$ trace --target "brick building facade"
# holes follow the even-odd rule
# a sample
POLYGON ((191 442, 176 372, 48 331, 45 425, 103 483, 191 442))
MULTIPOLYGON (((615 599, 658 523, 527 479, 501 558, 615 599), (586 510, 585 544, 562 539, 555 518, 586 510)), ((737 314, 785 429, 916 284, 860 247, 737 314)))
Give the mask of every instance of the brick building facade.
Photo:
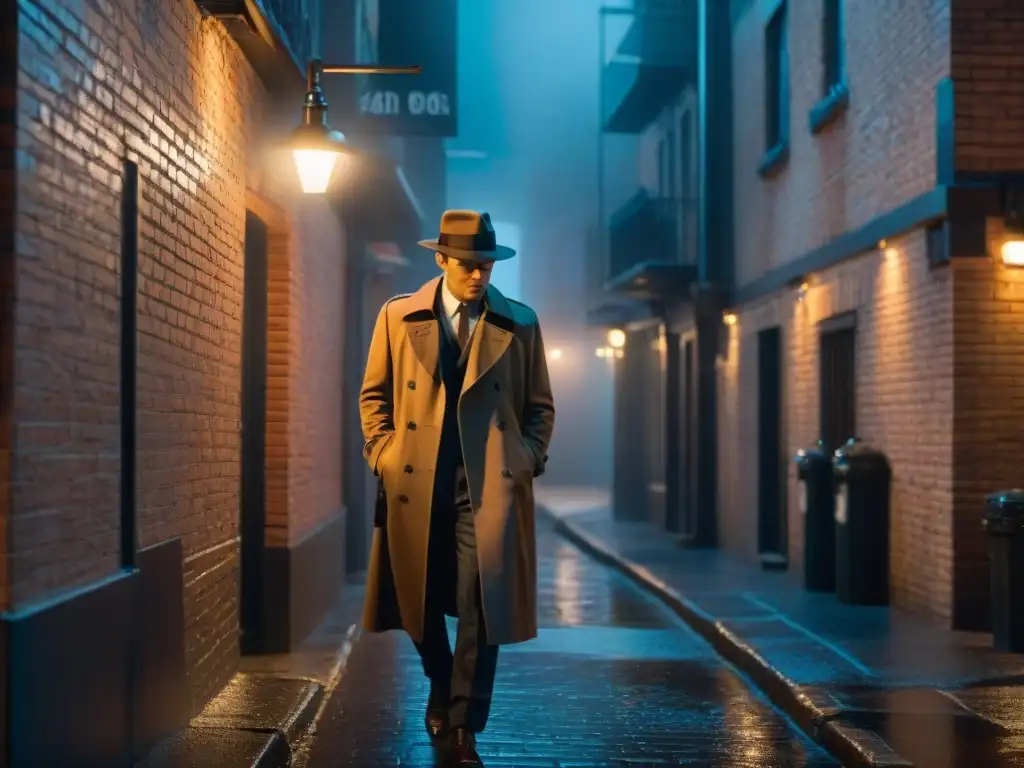
MULTIPOLYGON (((693 269, 659 291, 625 278, 604 287, 637 298, 647 312, 621 312, 612 322, 628 332, 617 368, 616 515, 652 519, 691 542, 725 549, 767 568, 803 569, 804 519, 793 457, 822 438, 831 451, 853 436, 886 454, 893 469, 889 561, 868 564, 889 569, 891 601, 900 607, 941 617, 957 628, 986 629, 988 569, 981 518, 985 494, 1022 484, 1016 460, 1024 446, 1018 430, 1024 272, 1000 258, 1004 242, 1024 239, 1019 223, 1024 174, 1024 61, 1019 42, 1024 10, 1015 0, 913 0, 885 4, 819 0, 674 0, 675 7, 700 6, 703 64, 696 86, 701 109, 699 190, 702 226, 693 269), (664 430, 644 434, 652 413, 663 414, 664 430), (652 491, 661 476, 668 479, 660 499, 652 491)), ((658 126, 647 114, 671 107, 636 89, 617 101, 619 126, 628 107, 636 135, 658 126)), ((617 223, 607 225, 612 249, 617 223)))
POLYGON ((272 150, 299 118, 309 41, 276 37, 278 59, 260 68, 221 21, 186 1, 121 4, 28 0, 4 6, 0 59, 0 246, 3 292, 0 463, 0 603, 5 611, 0 644, 6 656, 2 764, 128 765, 158 738, 186 723, 234 673, 241 650, 282 651, 302 640, 325 612, 344 570, 342 386, 345 364, 345 280, 349 229, 330 197, 301 197, 289 157, 272 150))
POLYGON ((735 268, 734 315, 719 369, 719 526, 721 545, 752 560, 775 546, 757 538, 766 508, 778 504, 783 511, 778 548, 793 567, 802 567, 803 523, 792 455, 825 436, 828 409, 847 410, 846 431, 887 454, 892 464, 890 586, 894 605, 945 617, 954 627, 985 628, 987 568, 980 520, 984 494, 1021 482, 1012 460, 1024 446, 1013 424, 1019 412, 1016 377, 1024 328, 1019 322, 1021 273, 1001 263, 1002 190, 1023 167, 1024 57, 1014 47, 1014 29, 1024 23, 1024 9, 1009 0, 977 3, 960 0, 909 0, 882 8, 871 4, 751 0, 734 7, 733 56, 735 268), (760 409, 770 405, 758 394, 765 332, 776 328, 781 340, 781 447, 778 476, 787 478, 776 500, 737 457, 756 455, 760 409), (835 319, 853 329, 853 364, 831 374, 851 379, 844 395, 824 381, 822 352, 835 319), (772 92, 772 23, 783 26, 783 90, 772 92), (774 102, 784 111, 779 153, 766 143, 765 127, 774 102), (843 405, 821 401, 830 391, 843 405), (824 15, 838 7, 836 25, 824 15), (838 67, 827 68, 836 47, 838 67))

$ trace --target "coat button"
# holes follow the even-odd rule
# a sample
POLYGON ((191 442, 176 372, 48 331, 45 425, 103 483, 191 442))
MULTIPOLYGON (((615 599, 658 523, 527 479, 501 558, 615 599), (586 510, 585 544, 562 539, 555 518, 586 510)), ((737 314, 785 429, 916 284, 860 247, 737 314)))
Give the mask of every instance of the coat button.
POLYGON ((504 432, 506 429, 506 423, 503 421, 499 421, 496 426, 498 430, 504 432))
POLYGON ((496 382, 494 384, 494 390, 499 391, 500 391, 500 384, 496 382))
POLYGON ((512 478, 513 476, 511 470, 508 468, 504 468, 502 471, 502 476, 505 478, 512 478))
POLYGON ((410 465, 405 465, 404 468, 404 472, 407 474, 412 474, 413 472, 413 467, 410 465))
POLYGON ((415 431, 417 427, 417 426, 416 422, 412 421, 411 421, 407 423, 407 429, 410 431, 415 431))
POLYGON ((408 500, 409 502, 408 496, 403 494, 398 497, 398 500, 402 503, 408 503, 408 500))
POLYGON ((416 382, 411 380, 409 381, 408 381, 407 385, 410 390, 415 390, 416 388, 416 382))

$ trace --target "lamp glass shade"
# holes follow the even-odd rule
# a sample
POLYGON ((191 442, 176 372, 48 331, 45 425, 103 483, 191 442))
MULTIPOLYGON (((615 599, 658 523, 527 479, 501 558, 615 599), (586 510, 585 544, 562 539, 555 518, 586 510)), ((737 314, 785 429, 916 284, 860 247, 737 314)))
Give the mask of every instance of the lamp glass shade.
POLYGON ((614 329, 610 329, 607 334, 607 341, 609 346, 614 349, 619 349, 625 346, 626 340, 626 333, 621 329, 616 328, 614 329))
POLYGON ((344 166, 347 158, 342 152, 323 149, 293 149, 293 155, 303 193, 308 194, 322 194, 327 191, 335 166, 344 166))
POLYGON ((327 125, 313 123, 299 126, 293 134, 291 144, 292 152, 303 192, 307 194, 323 194, 328 190, 334 170, 346 168, 349 153, 344 137, 340 132, 331 130, 327 125))

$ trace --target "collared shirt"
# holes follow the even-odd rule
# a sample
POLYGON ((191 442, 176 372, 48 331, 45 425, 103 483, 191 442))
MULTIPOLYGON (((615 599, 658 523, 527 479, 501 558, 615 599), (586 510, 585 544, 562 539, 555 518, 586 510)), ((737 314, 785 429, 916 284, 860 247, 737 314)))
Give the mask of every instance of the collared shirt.
MULTIPOLYGON (((446 326, 453 339, 457 339, 458 329, 458 313, 461 303, 449 290, 446 281, 442 278, 441 293, 441 300, 446 326)), ((481 314, 482 302, 478 301, 469 305, 469 333, 470 339, 481 314)))

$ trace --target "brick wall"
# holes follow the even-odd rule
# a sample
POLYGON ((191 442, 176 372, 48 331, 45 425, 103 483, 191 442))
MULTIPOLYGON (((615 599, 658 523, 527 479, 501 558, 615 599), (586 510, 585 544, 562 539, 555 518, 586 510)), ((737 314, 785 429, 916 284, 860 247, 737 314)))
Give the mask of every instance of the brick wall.
MULTIPOLYGON (((840 313, 856 310, 856 436, 889 456, 893 469, 890 569, 895 604, 950 617, 954 558, 951 539, 953 488, 953 354, 952 271, 928 267, 922 230, 889 243, 888 255, 873 251, 814 276, 812 285, 802 302, 794 289, 740 308, 738 323, 731 330, 730 356, 720 369, 720 484, 723 545, 753 560, 757 554, 757 477, 733 458, 756 450, 757 418, 757 332, 767 327, 782 326, 784 351, 785 446, 787 458, 814 444, 819 436, 819 322, 840 313)), ((794 464, 789 466, 788 510, 790 563, 802 569, 803 528, 794 464)))
POLYGON ((126 156, 139 163, 141 187, 138 322, 138 510, 142 546, 181 535, 186 555, 186 639, 194 706, 199 706, 229 676, 237 657, 240 335, 245 197, 244 160, 251 103, 260 96, 250 69, 217 21, 202 20, 192 4, 145 4, 128 8, 27 0, 20 4, 19 149, 25 160, 18 186, 18 293, 16 358, 14 498, 10 524, 14 604, 21 605, 106 576, 118 569, 119 505, 119 211, 121 159, 126 156))
POLYGON ((736 276, 742 286, 764 272, 802 254, 930 189, 935 183, 935 87, 949 72, 949 0, 911 0, 883 3, 845 2, 847 77, 851 95, 849 110, 824 132, 815 136, 808 129, 808 113, 821 97, 821 3, 788 0, 790 71, 791 75, 790 162, 776 177, 762 182, 755 173, 764 151, 764 23, 758 2, 734 26, 733 80, 735 135, 736 276))
POLYGON ((17 9, 14 3, 6 3, 0 10, 0 266, 0 368, 0 609, 9 608, 9 578, 7 556, 7 535, 11 487, 10 472, 12 429, 11 418, 13 390, 13 316, 15 217, 16 105, 17 83, 17 9))
MULTIPOLYGON (((957 578, 954 605, 963 623, 972 626, 979 607, 984 611, 988 577, 985 539, 980 521, 985 495, 999 490, 1024 486, 1024 477, 1019 460, 1024 450, 1024 436, 1020 429, 1024 388, 1024 272, 1019 268, 1004 266, 998 258, 966 258, 954 261, 955 385, 953 520, 957 578)), ((988 255, 998 256, 1004 234, 1001 220, 990 222, 988 255)))
POLYGON ((290 237, 273 234, 271 247, 268 411, 267 481, 269 487, 267 545, 293 546, 341 511, 343 339, 344 316, 345 238, 342 228, 324 198, 298 199, 290 212, 290 237))
MULTIPOLYGON (((857 311, 857 436, 888 454, 894 469, 891 570, 894 602, 906 607, 951 617, 954 562, 952 538, 953 326, 953 271, 928 267, 923 231, 889 243, 889 256, 875 250, 813 276, 810 290, 803 302, 789 289, 737 309, 739 321, 731 330, 730 355, 720 366, 720 529, 724 546, 753 560, 757 553, 757 477, 734 458, 757 450, 757 333, 765 327, 782 326, 784 351, 785 444, 788 458, 819 438, 819 345, 817 323, 840 312, 857 311)), ((809 132, 808 113, 821 97, 821 3, 788 2, 791 87, 789 159, 776 175, 761 181, 755 171, 763 154, 764 16, 756 2, 734 27, 735 198, 737 279, 740 286, 933 188, 936 178, 935 89, 950 72, 948 0, 916 0, 878 5, 845 3, 848 110, 818 136, 809 132)), ((790 560, 801 568, 803 527, 793 467, 790 463, 788 497, 790 560)))
POLYGON ((1024 34, 1024 5, 1017 0, 954 0, 952 13, 951 62, 956 94, 956 163, 959 170, 976 171, 1024 170, 1024 83, 1024 48, 1020 45, 1024 34))
MULTIPOLYGON (((202 19, 192 2, 113 6, 96 0, 70 4, 49 0, 24 0, 19 7, 17 254, 18 299, 15 338, 13 493, 8 521, 12 604, 19 607, 110 575, 119 567, 119 213, 122 157, 138 162, 141 185, 138 322, 138 511, 142 546, 181 536, 185 553, 186 644, 193 708, 198 710, 234 671, 238 654, 241 309, 247 184, 263 184, 251 161, 262 154, 262 120, 270 105, 250 67, 216 19, 202 19)), ((297 511, 285 541, 295 541, 339 508, 341 278, 340 236, 332 213, 312 205, 296 211, 272 237, 272 251, 287 242, 288 344, 288 509, 297 511), (311 234, 292 240, 291 218, 311 234)), ((278 183, 267 194, 285 191, 278 183)))

